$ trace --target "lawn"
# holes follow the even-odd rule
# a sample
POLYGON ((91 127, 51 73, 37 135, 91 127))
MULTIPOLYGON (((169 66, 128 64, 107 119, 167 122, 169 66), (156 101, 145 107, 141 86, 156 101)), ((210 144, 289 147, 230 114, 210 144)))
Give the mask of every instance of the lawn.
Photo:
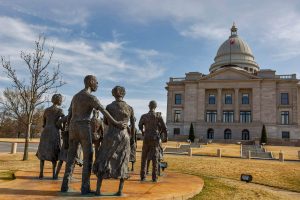
MULTIPOLYGON (((17 142, 21 143, 25 142, 25 139, 24 138, 0 138, 0 142, 12 142, 10 143, 17 142)), ((31 141, 29 142, 38 142, 41 140, 38 138, 34 138, 29 140, 31 141)))
MULTIPOLYGON (((240 157, 240 145, 236 144, 227 144, 213 143, 211 144, 203 144, 201 148, 193 148, 193 154, 195 155, 216 156, 217 154, 217 150, 221 148, 222 154, 222 156, 233 157, 240 157)), ((279 152, 282 151, 286 160, 299 160, 298 153, 300 151, 300 147, 286 146, 274 146, 266 145, 265 147, 267 151, 271 151, 277 160, 279 156, 279 152)), ((189 144, 185 142, 180 142, 170 141, 167 143, 163 143, 163 146, 173 147, 177 147, 178 144, 189 144)), ((142 141, 138 141, 138 150, 142 151, 141 150, 142 146, 142 141)))
POLYGON ((197 175, 201 177, 216 178, 222 178, 232 180, 239 180, 242 173, 252 174, 253 178, 253 182, 261 184, 294 191, 300 192, 300 162, 286 162, 282 163, 278 161, 262 160, 253 160, 243 159, 227 158, 205 157, 189 157, 170 155, 165 158, 167 159, 169 166, 169 170, 179 171, 179 172, 197 175))
MULTIPOLYGON (((300 192, 300 162, 286 162, 282 163, 277 161, 254 160, 231 158, 221 158, 202 156, 196 156, 192 157, 173 155, 165 155, 165 159, 168 163, 169 167, 166 172, 170 170, 185 173, 196 175, 204 179, 205 183, 203 191, 192 199, 202 199, 207 200, 216 199, 220 199, 224 200, 229 199, 268 199, 272 200, 279 199, 293 199, 291 196, 286 194, 288 192, 278 190, 277 188, 281 188, 285 190, 300 192), (253 177, 253 182, 259 184, 249 184, 239 181, 240 175, 242 173, 250 173, 253 177), (276 190, 271 190, 270 187, 266 187, 261 185, 273 186, 276 190)), ((8 170, 13 171, 23 169, 34 168, 38 170, 39 162, 35 156, 31 152, 29 161, 21 161, 22 157, 22 154, 18 154, 14 155, 1 153, 0 156, 0 170, 8 170)), ((137 155, 137 161, 135 169, 139 171, 140 161, 140 152, 137 155)), ((9 173, 3 173, 5 177, 9 177, 9 173)), ((50 161, 45 164, 50 166, 50 161)))
POLYGON ((198 155, 207 155, 216 156, 218 148, 219 149, 221 149, 222 155, 223 156, 236 157, 240 157, 240 145, 234 144, 222 144, 212 143, 214 144, 202 145, 202 148, 193 148, 193 154, 198 155))
POLYGON ((279 153, 281 150, 284 154, 285 159, 290 160, 299 160, 298 152, 300 151, 300 147, 281 146, 274 146, 266 145, 265 148, 267 151, 271 151, 272 152, 274 157, 278 159, 279 155, 279 153))

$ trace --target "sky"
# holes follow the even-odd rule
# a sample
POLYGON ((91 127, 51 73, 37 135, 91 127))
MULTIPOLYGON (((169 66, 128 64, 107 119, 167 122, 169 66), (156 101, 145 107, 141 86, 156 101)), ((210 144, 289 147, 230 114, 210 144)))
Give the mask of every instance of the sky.
MULTIPOLYGON (((238 35, 248 43, 261 69, 275 69, 277 74, 289 74, 296 73, 300 78, 300 0, 253 0, 249 1, 229 0, 103 0, 0 0, 0 56, 4 56, 9 59, 20 77, 26 80, 26 68, 20 57, 20 51, 32 52, 34 44, 40 34, 44 34, 47 38, 46 42, 49 48, 53 46, 55 49, 53 61, 53 67, 59 62, 63 80, 68 83, 56 91, 64 96, 63 108, 66 112, 73 95, 83 88, 83 79, 85 75, 93 74, 99 79, 99 89, 94 93, 105 106, 114 100, 111 94, 111 89, 117 85, 126 87, 125 101, 134 108, 137 119, 144 113, 148 112, 148 102, 155 99, 158 103, 157 110, 166 116, 167 94, 165 87, 170 77, 184 77, 187 72, 199 72, 207 74, 219 47, 229 36, 232 23, 235 22, 238 29, 238 35)), ((4 71, 0 68, 0 92, 11 85, 9 79, 5 77, 4 71)))

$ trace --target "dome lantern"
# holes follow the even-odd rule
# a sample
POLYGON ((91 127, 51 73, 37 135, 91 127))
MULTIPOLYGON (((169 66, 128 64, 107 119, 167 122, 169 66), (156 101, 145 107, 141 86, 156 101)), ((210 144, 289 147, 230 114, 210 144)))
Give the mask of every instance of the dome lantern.
POLYGON ((238 31, 237 26, 236 28, 234 21, 233 24, 231 28, 231 37, 237 36, 237 29, 238 31))

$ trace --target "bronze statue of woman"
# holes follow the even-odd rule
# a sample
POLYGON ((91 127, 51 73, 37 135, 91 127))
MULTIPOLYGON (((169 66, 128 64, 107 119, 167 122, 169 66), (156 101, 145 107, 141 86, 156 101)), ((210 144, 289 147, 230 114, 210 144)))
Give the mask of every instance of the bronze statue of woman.
POLYGON ((105 108, 115 120, 120 121, 127 123, 130 119, 131 129, 129 134, 128 128, 121 129, 117 127, 111 123, 104 117, 104 123, 108 125, 108 131, 104 136, 103 141, 99 149, 98 155, 96 160, 94 164, 93 171, 98 177, 97 184, 96 195, 101 195, 101 187, 103 179, 107 178, 111 178, 120 179, 119 187, 118 192, 115 194, 121 197, 124 184, 124 180, 128 177, 128 167, 130 152, 130 134, 133 133, 134 131, 134 113, 132 107, 127 104, 123 99, 125 95, 125 88, 120 86, 115 86, 112 91, 112 95, 115 97, 115 101, 114 101, 105 108))
POLYGON ((53 174, 52 178, 55 179, 55 170, 61 146, 60 141, 60 133, 59 128, 57 125, 58 120, 62 117, 64 116, 63 112, 61 108, 59 108, 62 102, 62 95, 60 94, 53 94, 51 102, 52 100, 53 105, 48 108, 44 111, 43 120, 43 132, 42 130, 40 141, 36 155, 40 161, 40 172, 39 179, 43 178, 44 163, 45 159, 47 161, 51 161, 52 163, 53 170, 53 174))

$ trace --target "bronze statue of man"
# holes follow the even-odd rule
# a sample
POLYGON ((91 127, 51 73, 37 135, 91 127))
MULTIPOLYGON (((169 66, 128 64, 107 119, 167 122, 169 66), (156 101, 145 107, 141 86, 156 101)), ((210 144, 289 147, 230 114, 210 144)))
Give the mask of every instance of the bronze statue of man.
POLYGON ((142 132, 144 136, 143 143, 142 151, 141 166, 141 171, 140 173, 141 181, 145 181, 146 177, 146 170, 147 166, 146 164, 148 160, 152 160, 152 180, 153 182, 157 182, 158 172, 158 162, 160 151, 160 143, 159 145, 160 138, 160 134, 163 133, 167 136, 167 129, 165 124, 162 118, 161 113, 155 111, 157 104, 155 101, 150 101, 149 106, 149 112, 141 116, 139 123, 139 128, 142 132))
POLYGON ((92 140, 90 121, 91 112, 95 109, 100 111, 109 121, 117 127, 124 129, 127 125, 121 122, 117 122, 104 108, 100 103, 97 98, 90 93, 96 91, 98 87, 98 83, 96 77, 92 75, 87 75, 84 79, 85 88, 73 96, 69 110, 70 123, 69 126, 69 147, 65 172, 61 188, 61 192, 67 192, 69 188, 69 183, 71 178, 72 168, 74 164, 77 151, 78 145, 81 144, 83 152, 83 162, 82 177, 81 194, 86 194, 91 193, 90 184, 90 179, 92 164, 93 155, 92 140))
POLYGON ((97 158, 98 151, 101 143, 103 139, 104 129, 104 125, 102 120, 100 119, 99 118, 99 111, 95 110, 93 110, 93 115, 91 120, 91 124, 92 140, 93 145, 94 143, 95 153, 95 157, 97 158))

